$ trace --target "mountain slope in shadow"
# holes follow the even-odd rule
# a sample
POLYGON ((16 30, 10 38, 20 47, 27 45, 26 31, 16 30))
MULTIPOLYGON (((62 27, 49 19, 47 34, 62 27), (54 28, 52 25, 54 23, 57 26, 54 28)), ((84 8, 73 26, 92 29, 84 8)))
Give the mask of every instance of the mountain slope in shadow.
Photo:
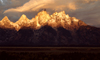
POLYGON ((62 27, 57 28, 53 28, 49 26, 44 26, 37 30, 34 30, 30 28, 21 29, 18 31, 10 29, 4 29, 0 28, 0 46, 100 46, 100 36, 99 38, 100 34, 100 29, 95 27, 87 26, 80 26, 78 30, 74 31, 67 30, 62 27))

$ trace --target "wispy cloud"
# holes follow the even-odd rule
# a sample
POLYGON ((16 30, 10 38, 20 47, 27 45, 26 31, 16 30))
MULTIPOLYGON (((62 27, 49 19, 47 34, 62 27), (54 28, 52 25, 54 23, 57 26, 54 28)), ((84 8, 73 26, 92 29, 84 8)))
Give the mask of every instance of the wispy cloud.
POLYGON ((53 3, 53 0, 47 0, 49 1, 45 0, 30 0, 30 1, 26 3, 22 6, 14 8, 11 8, 5 11, 4 13, 11 12, 11 11, 24 12, 26 11, 35 10, 44 6, 45 5, 50 4, 48 3, 53 3))
POLYGON ((14 11, 21 12, 30 11, 34 11, 38 10, 42 8, 50 8, 56 10, 63 10, 65 8, 73 10, 76 10, 77 8, 77 4, 76 6, 75 1, 78 1, 76 0, 69 0, 71 1, 67 0, 61 0, 63 1, 59 0, 30 0, 30 1, 19 7, 13 8, 11 8, 5 11, 4 13, 6 13, 14 11))

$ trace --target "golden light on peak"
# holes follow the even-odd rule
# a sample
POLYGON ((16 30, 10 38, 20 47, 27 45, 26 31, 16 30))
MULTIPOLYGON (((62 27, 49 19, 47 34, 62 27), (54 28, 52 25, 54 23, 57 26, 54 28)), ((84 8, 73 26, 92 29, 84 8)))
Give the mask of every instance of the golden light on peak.
POLYGON ((26 18, 26 15, 24 14, 21 16, 24 18, 26 18))
POLYGON ((44 23, 45 25, 50 18, 50 16, 49 13, 48 15, 46 11, 42 11, 40 12, 39 12, 37 16, 38 16, 38 20, 39 24, 44 26, 44 23))
POLYGON ((69 18, 69 15, 67 13, 66 18, 69 18))
POLYGON ((9 20, 7 16, 4 17, 0 22, 0 27, 5 28, 12 28, 18 31, 22 28, 24 27, 28 27, 34 29, 39 29, 42 27, 40 26, 45 26, 46 25, 50 26, 54 28, 60 27, 67 28, 65 27, 70 26, 74 23, 71 22, 77 23, 76 22, 80 21, 74 17, 70 18, 72 17, 69 17, 68 13, 66 16, 65 11, 57 12, 59 13, 56 12, 51 15, 49 15, 46 11, 42 11, 38 13, 35 17, 36 18, 32 18, 31 20, 28 19, 26 15, 23 14, 18 21, 14 23, 9 20))
POLYGON ((74 17, 72 17, 73 19, 73 21, 78 22, 79 20, 74 17))

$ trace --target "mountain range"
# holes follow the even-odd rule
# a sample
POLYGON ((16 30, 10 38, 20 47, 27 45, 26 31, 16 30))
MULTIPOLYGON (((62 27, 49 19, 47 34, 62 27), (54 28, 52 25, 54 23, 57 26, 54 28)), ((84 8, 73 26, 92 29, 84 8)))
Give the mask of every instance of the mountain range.
POLYGON ((100 35, 100 28, 95 28, 97 27, 90 26, 86 24, 82 21, 74 17, 70 17, 67 13, 67 16, 64 11, 62 11, 58 13, 56 12, 51 15, 49 15, 46 11, 42 11, 38 13, 35 17, 36 18, 29 19, 23 14, 18 21, 14 22, 16 23, 10 21, 6 15, 0 22, 0 46, 100 46, 100 39, 99 41, 100 37, 99 37, 100 35))

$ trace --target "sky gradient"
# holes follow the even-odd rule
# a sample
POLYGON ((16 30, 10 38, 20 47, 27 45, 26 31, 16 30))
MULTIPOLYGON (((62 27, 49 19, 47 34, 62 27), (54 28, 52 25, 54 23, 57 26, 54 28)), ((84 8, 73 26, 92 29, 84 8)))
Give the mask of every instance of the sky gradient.
POLYGON ((30 19, 33 17, 35 17, 40 10, 45 8, 50 15, 55 12, 65 11, 66 14, 69 14, 70 17, 76 17, 76 18, 81 20, 85 22, 87 24, 93 26, 100 27, 100 0, 0 0, 0 21, 4 16, 8 16, 8 17, 12 22, 16 22, 20 17, 23 13, 24 14, 30 19))

